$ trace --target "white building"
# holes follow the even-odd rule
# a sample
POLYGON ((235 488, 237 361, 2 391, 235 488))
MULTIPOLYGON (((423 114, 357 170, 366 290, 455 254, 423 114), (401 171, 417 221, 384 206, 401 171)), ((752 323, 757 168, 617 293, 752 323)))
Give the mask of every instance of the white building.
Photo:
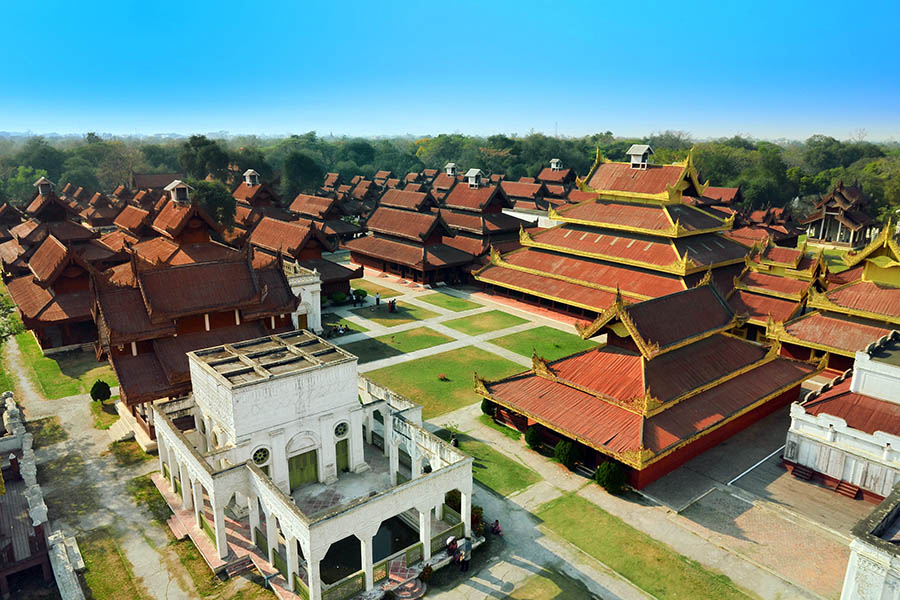
POLYGON ((841 596, 841 600, 894 600, 900 597, 900 487, 898 487, 866 518, 853 529, 853 539, 850 545, 851 551, 841 596))
POLYGON ((374 589, 397 560, 405 565, 440 560, 431 554, 441 550, 448 535, 470 535, 472 480, 472 459, 421 428, 421 408, 357 374, 357 357, 306 331, 296 331, 188 353, 193 392, 189 399, 154 406, 160 466, 167 479, 156 480, 184 528, 213 567, 231 573, 252 562, 262 571, 277 569, 284 579, 284 586, 307 598, 345 598, 361 591, 374 589), (181 432, 172 421, 192 414, 196 428, 181 432), (459 492, 459 513, 445 505, 448 492, 459 492))
POLYGON ((837 488, 838 492, 854 498, 860 494, 867 500, 878 502, 888 495, 900 478, 900 332, 894 331, 856 354, 854 367, 832 381, 817 392, 811 392, 802 401, 791 406, 791 425, 787 435, 784 457, 785 465, 798 477, 817 480, 837 488))

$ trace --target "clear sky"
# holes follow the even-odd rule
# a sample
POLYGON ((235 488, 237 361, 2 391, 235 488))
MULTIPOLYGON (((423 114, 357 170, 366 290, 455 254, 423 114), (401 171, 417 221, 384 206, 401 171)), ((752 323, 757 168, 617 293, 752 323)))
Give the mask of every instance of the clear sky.
POLYGON ((148 133, 299 133, 315 130, 321 135, 394 135, 456 132, 475 134, 540 132, 578 135, 610 130, 619 135, 643 135, 666 129, 684 130, 700 138, 742 133, 765 138, 803 138, 818 132, 844 139, 864 128, 869 140, 900 139, 900 0, 864 2, 731 1, 550 1, 310 2, 302 0, 267 2, 132 0, 75 2, 71 0, 11 1, 3 2, 0 95, 0 131, 148 133))

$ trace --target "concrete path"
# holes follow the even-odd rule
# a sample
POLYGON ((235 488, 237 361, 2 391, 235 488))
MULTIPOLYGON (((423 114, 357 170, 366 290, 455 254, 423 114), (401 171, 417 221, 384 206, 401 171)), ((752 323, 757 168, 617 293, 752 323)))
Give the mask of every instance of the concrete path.
MULTIPOLYGON (((6 364, 16 384, 15 400, 24 408, 27 420, 32 421, 43 417, 58 416, 68 435, 68 440, 35 450, 40 472, 41 464, 55 459, 77 462, 80 457, 84 464, 83 478, 75 487, 83 497, 95 499, 81 503, 90 510, 72 522, 64 522, 50 513, 51 526, 77 536, 101 526, 109 526, 119 535, 118 540, 137 578, 141 579, 150 597, 160 600, 188 600, 197 596, 187 591, 192 585, 173 578, 167 569, 162 552, 168 541, 166 534, 144 511, 133 503, 125 487, 128 480, 156 469, 158 461, 150 460, 136 467, 122 468, 108 452, 109 441, 106 432, 94 428, 88 394, 55 400, 44 399, 28 376, 21 352, 14 338, 10 338, 4 345, 6 364)), ((52 481, 42 486, 46 495, 57 489, 52 481)))

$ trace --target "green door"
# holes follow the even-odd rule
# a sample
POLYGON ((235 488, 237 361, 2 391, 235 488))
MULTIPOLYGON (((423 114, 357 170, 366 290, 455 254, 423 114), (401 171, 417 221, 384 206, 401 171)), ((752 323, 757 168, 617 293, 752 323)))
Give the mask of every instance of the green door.
POLYGON ((338 472, 349 472, 349 454, 348 439, 344 439, 337 442, 336 446, 337 466, 338 472))
POLYGON ((314 450, 288 458, 289 478, 291 491, 305 484, 318 481, 317 462, 317 452, 314 450))

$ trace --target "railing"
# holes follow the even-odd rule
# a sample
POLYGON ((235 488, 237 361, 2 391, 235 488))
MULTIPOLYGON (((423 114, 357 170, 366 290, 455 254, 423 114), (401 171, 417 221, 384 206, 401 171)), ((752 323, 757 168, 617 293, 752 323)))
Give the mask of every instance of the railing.
POLYGON ((445 542, 448 537, 452 536, 457 539, 462 537, 464 533, 464 524, 460 522, 432 537, 431 544, 431 550, 433 554, 441 550, 445 546, 445 542))
POLYGON ((261 550, 266 557, 268 557, 268 545, 266 537, 260 529, 256 527, 256 543, 257 547, 261 550))
POLYGON ((373 566, 373 581, 377 583, 378 582, 388 577, 389 569, 389 563, 391 559, 389 558, 373 566))
POLYGON ((423 553, 423 544, 420 542, 406 549, 406 565, 409 566, 421 560, 423 553))
POLYGON ((210 525, 205 516, 202 510, 199 512, 200 524, 201 528, 210 538, 214 544, 216 541, 216 537, 214 529, 210 525))
POLYGON ((295 574, 294 577, 294 591, 298 596, 304 600, 309 600, 309 591, 307 586, 300 577, 295 574))
POLYGON ((345 600, 365 590, 365 575, 364 571, 359 571, 329 586, 323 587, 322 596, 322 600, 345 600))
POLYGON ((273 566, 280 572, 283 577, 287 578, 288 568, 287 562, 285 558, 276 549, 273 554, 274 556, 274 562, 273 566))
POLYGON ((443 509, 443 516, 442 520, 449 523, 461 523, 462 519, 461 515, 449 506, 446 504, 444 504, 443 509))

